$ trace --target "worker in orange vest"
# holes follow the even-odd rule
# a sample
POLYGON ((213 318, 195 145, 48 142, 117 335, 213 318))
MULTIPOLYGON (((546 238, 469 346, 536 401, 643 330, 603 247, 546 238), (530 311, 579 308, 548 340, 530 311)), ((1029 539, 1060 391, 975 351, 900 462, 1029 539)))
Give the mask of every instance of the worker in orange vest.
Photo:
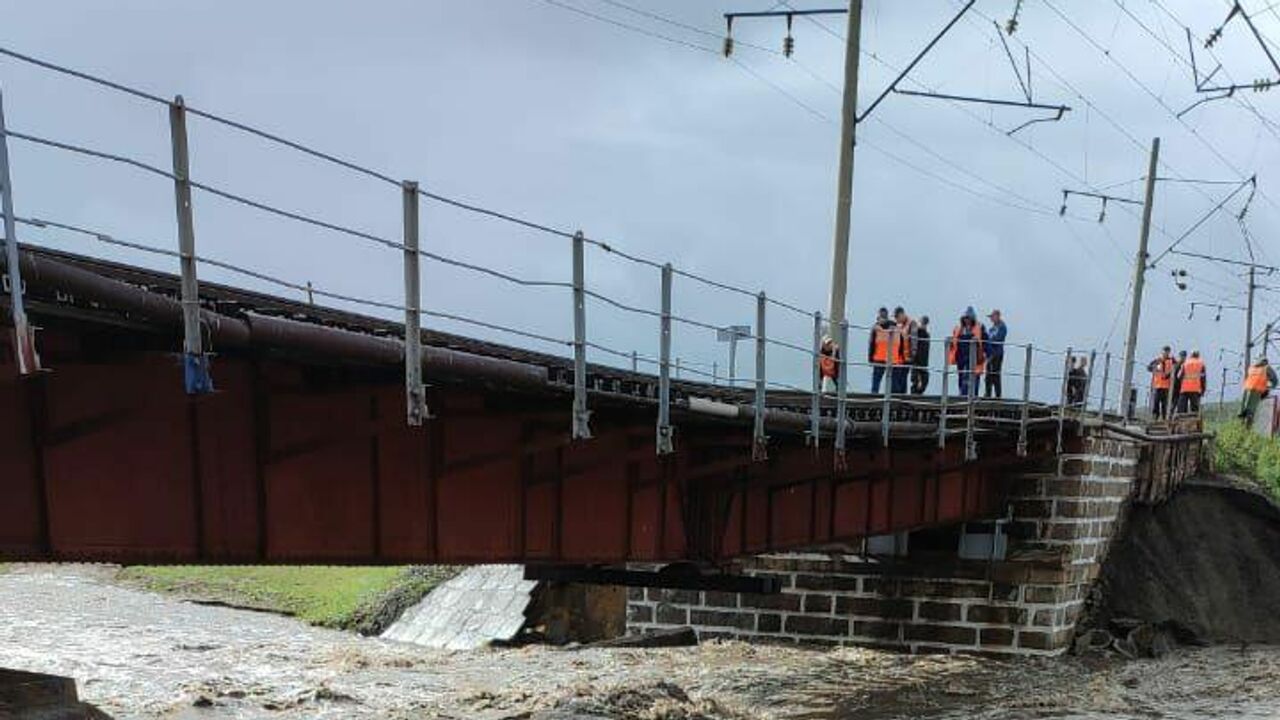
POLYGON ((891 379, 892 390, 893 394, 906 394, 908 390, 908 381, 910 374, 910 365, 916 350, 914 345, 917 339, 917 332, 918 326, 915 320, 908 316, 903 307, 899 306, 894 309, 894 320, 897 327, 901 358, 900 362, 896 357, 891 379))
MULTIPOLYGON (((868 362, 873 365, 872 392, 878 394, 891 358, 895 369, 900 366, 905 367, 908 357, 906 347, 907 339, 903 337, 897 324, 889 316, 887 308, 881 307, 878 312, 876 322, 870 332, 868 351, 868 362)), ((892 387, 892 378, 890 378, 891 390, 897 390, 892 387)))
POLYGON ((839 371, 840 349, 830 336, 823 336, 821 343, 818 361, 823 393, 836 391, 836 383, 839 377, 839 371))
POLYGON ((1255 411, 1260 401, 1269 394, 1270 390, 1277 385, 1277 377, 1275 372, 1269 365, 1266 357, 1260 357, 1247 371, 1244 382, 1244 396, 1240 416, 1247 423, 1252 423, 1255 411))
POLYGON ((1150 362, 1147 369, 1152 373, 1152 412, 1158 418, 1163 418, 1168 412, 1170 391, 1172 386, 1174 367, 1174 360, 1169 346, 1165 346, 1158 357, 1150 362))
POLYGON ((1200 410, 1201 399, 1206 389, 1206 368, 1198 350, 1193 350, 1188 358, 1182 363, 1180 392, 1176 412, 1181 413, 1192 413, 1199 414, 1200 410))
POLYGON ((947 354, 947 362, 957 368, 958 383, 961 396, 977 395, 979 381, 985 365, 985 335, 982 325, 978 323, 975 310, 970 306, 965 310, 951 336, 947 354))

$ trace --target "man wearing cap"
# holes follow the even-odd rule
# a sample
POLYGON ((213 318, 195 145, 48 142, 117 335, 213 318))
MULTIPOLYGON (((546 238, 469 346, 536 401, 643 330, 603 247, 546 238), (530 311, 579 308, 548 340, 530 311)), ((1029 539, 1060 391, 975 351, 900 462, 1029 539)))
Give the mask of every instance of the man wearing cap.
POLYGON ((1007 328, 1002 319, 1000 310, 994 308, 988 316, 991 324, 986 333, 985 397, 1002 398, 1001 374, 1007 328))

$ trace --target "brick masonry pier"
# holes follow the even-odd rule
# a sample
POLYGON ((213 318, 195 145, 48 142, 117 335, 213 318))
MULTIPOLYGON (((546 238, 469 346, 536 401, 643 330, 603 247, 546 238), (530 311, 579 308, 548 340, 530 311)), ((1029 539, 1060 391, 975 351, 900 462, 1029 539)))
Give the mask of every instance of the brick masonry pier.
POLYGON ((632 589, 628 600, 628 631, 634 634, 691 625, 703 639, 720 637, 820 644, 852 644, 915 652, 970 652, 1053 655, 1070 648, 1084 604, 1130 503, 1158 501, 1199 464, 1199 443, 1169 444, 1105 437, 1097 429, 1077 440, 1078 452, 1058 456, 1055 467, 1018 475, 1004 518, 871 540, 866 554, 812 554, 756 557, 741 561, 738 570, 747 575, 777 577, 784 589, 780 594, 764 595, 661 589, 632 589))

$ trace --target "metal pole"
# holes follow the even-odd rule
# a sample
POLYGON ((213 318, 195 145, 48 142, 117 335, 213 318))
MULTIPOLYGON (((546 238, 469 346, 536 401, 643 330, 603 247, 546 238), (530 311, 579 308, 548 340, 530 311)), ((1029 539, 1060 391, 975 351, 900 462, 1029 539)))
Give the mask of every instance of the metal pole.
POLYGON ((756 375, 754 409, 753 454, 753 460, 767 460, 767 439, 764 426, 766 407, 766 296, 762 290, 757 297, 756 360, 756 375))
POLYGON ((812 371, 812 386, 810 416, 809 442, 815 449, 819 447, 820 433, 820 407, 822 388, 821 361, 822 339, 822 316, 820 312, 814 312, 812 371))
POLYGON ((308 305, 314 305, 314 289, 311 281, 308 280, 306 283, 306 293, 307 301, 308 305))
POLYGON ((943 353, 943 368, 941 380, 940 408, 938 424, 938 448, 945 448, 947 431, 948 391, 950 363, 948 359, 952 341, 949 337, 944 340, 943 353))
POLYGON ((1028 344, 1025 349, 1022 396, 1022 403, 1019 426, 1019 435, 1017 445, 1017 456, 1026 456, 1029 413, 1029 399, 1031 387, 1031 372, 1034 350, 1032 344, 1028 344))
POLYGON ((1256 288, 1255 277, 1256 269, 1252 265, 1249 269, 1248 294, 1246 316, 1246 325, 1244 355, 1244 366, 1246 370, 1250 367, 1252 362, 1253 334, 1254 297, 1256 288))
POLYGON ((203 352, 202 340, 191 190, 189 178, 189 158, 185 104, 180 95, 169 106, 175 196, 179 243, 181 278, 181 304, 183 312, 184 338, 184 374, 187 394, 205 394, 213 391, 207 357, 203 352))
POLYGON ((420 292, 419 249, 419 216, 418 183, 405 180, 402 184, 404 236, 405 330, 405 363, 407 422, 408 426, 421 426, 428 413, 422 374, 421 296, 420 292))
POLYGON ((661 455, 673 452, 673 433, 670 423, 670 375, 672 287, 673 271, 671 264, 667 262, 661 270, 661 304, 659 356, 659 411, 657 425, 657 453, 661 455))
POLYGON ((633 350, 631 354, 631 369, 632 373, 638 373, 638 351, 633 350))
POLYGON ((712 385, 719 385, 718 368, 718 362, 713 361, 712 366, 712 385))
POLYGON ((898 332, 896 328, 889 332, 890 341, 886 354, 885 365, 881 426, 882 436, 882 443, 886 448, 889 444, 890 434, 892 388, 894 368, 894 354, 898 341, 898 332))
POLYGON ((14 328, 15 358, 20 375, 27 375, 39 371, 39 361, 35 349, 34 336, 25 312, 12 188, 11 172, 3 107, 3 94, 0 90, 0 207, 4 215, 3 225, 12 320, 14 328))
POLYGON ((1222 370, 1222 377, 1220 385, 1219 397, 1218 414, 1219 420, 1222 417, 1225 399, 1225 388, 1227 380, 1228 370, 1224 363, 1222 370))
POLYGON ((1099 413, 1099 418, 1102 419, 1105 417, 1106 409, 1107 393, 1109 382, 1109 368, 1111 360, 1111 355, 1109 351, 1104 354, 1104 362, 1103 375, 1099 413))
POLYGON ((1122 387, 1122 397, 1126 405, 1125 414, 1126 419, 1131 419, 1127 403, 1133 381, 1133 366, 1135 358, 1148 253, 1147 253, 1160 143, 1159 137, 1152 140, 1146 184, 1146 190, 1139 244, 1135 261, 1132 303, 1125 352, 1122 387))
POLYGON ((837 188, 837 206, 832 258, 832 276, 830 292, 829 322, 838 323, 844 319, 848 276, 848 257, 852 204, 857 117, 856 113, 862 5, 862 0, 850 0, 847 17, 846 48, 837 188))
POLYGON ((966 427, 965 456, 967 460, 972 460, 977 458, 976 444, 974 440, 975 414, 975 408, 979 378, 977 371, 977 338, 974 337, 967 341, 969 345, 968 364, 969 382, 967 390, 967 410, 966 427))
POLYGON ((677 357, 675 360, 675 377, 677 380, 681 378, 682 363, 681 358, 677 357))
POLYGON ((586 439, 591 437, 589 426, 589 412, 587 408, 586 373, 586 328, 585 303, 584 234, 579 230, 573 237, 573 298, 574 320, 574 378, 572 432, 572 439, 586 439))
POLYGON ((843 468, 843 458, 846 445, 847 421, 847 377, 849 373, 849 366, 846 360, 847 355, 848 325, 847 320, 841 320, 839 324, 839 343, 840 353, 837 363, 837 376, 836 380, 837 398, 837 424, 835 440, 834 439, 837 461, 843 468))
POLYGON ((1057 453, 1061 454, 1062 450, 1062 444, 1065 415, 1069 370, 1073 352, 1072 348, 1068 347, 1065 353, 1061 386, 1061 392, 1058 413, 1057 444, 1057 453))

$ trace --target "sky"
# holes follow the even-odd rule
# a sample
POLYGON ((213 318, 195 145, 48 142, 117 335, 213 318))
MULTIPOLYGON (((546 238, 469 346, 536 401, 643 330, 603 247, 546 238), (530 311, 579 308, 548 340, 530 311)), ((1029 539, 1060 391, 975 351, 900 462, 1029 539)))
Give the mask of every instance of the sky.
MULTIPOLYGON (((738 19, 732 58, 720 55, 725 13, 786 7, 761 0, 425 0, 392 2, 0 2, 0 47, 100 76, 270 131, 443 195, 606 242, 619 250, 748 291, 731 292, 676 275, 673 312, 706 325, 755 324, 757 290, 806 312, 826 309, 835 211, 845 17, 795 18, 795 53, 783 58, 784 19, 738 19)), ((1024 0, 1008 44, 1036 103, 1071 106, 1062 119, 1007 132, 1048 112, 889 94, 858 127, 847 310, 850 323, 866 325, 880 305, 932 317, 935 337, 948 333, 965 306, 1003 310, 1012 341, 1035 344, 1035 393, 1053 397, 1064 350, 1112 352, 1119 376, 1141 208, 1112 201, 1100 223, 1098 200, 1073 196, 1060 216, 1064 188, 1141 199, 1151 139, 1162 139, 1150 247, 1155 257, 1209 212, 1178 248, 1240 259, 1250 257, 1237 219, 1249 189, 1210 214, 1238 180, 1259 175, 1245 218, 1259 263, 1279 261, 1280 169, 1280 92, 1242 91, 1176 115, 1197 100, 1184 27, 1190 26, 1201 74, 1222 63, 1214 82, 1249 82, 1278 75, 1240 17, 1229 22, 1209 54, 1202 42, 1228 15, 1227 0, 1024 0)), ((193 179, 262 202, 398 242, 403 229, 400 189, 194 116, 189 127, 193 179)), ((196 190, 194 208, 198 254, 326 290, 395 304, 403 301, 401 254, 375 243, 268 214, 196 190)), ((147 245, 176 249, 172 182, 134 169, 10 139, 16 214, 68 223, 147 245)), ((171 160, 166 108, 0 55, 0 84, 9 129, 140 159, 167 169, 171 160)), ((1138 356, 1149 360, 1163 344, 1203 352, 1214 394, 1223 364, 1237 370, 1244 334, 1245 281, 1236 267, 1169 255, 1147 273, 1138 356), (1170 273, 1186 270, 1181 291, 1170 273)), ((570 240, 424 200, 420 233, 424 250, 528 280, 570 281, 570 240)), ((979 0, 901 82, 903 89, 1026 101, 997 30, 1014 12, 1015 0, 979 0)), ((572 304, 566 288, 529 286, 430 261, 423 268, 424 307, 563 341, 572 338, 572 304)), ((964 4, 960 0, 864 0, 858 106, 863 111, 964 4)), ((587 288, 631 307, 658 309, 660 272, 589 245, 586 255, 587 288)), ((658 355, 658 321, 593 299, 587 309, 588 341, 624 354, 658 355)), ((22 241, 174 271, 176 262, 56 229, 19 228, 22 241)), ((672 345, 685 373, 725 373, 726 347, 706 328, 677 322, 672 345)), ((812 343, 812 317, 770 304, 765 334, 803 349, 812 343)), ((808 387, 811 365, 800 350, 771 344, 767 364, 771 382, 808 387)), ((563 354, 567 346, 429 316, 425 326, 563 354)), ((1252 0, 1243 3, 1274 54, 1280 56, 1280 8, 1252 0)), ((1280 313, 1280 278, 1259 277, 1257 328, 1280 313)), ((201 278, 299 297, 297 292, 204 266, 201 278)), ((739 347, 739 377, 753 374, 753 348, 739 347)), ((319 302, 393 318, 396 312, 323 299, 319 302)), ((842 7, 842 1, 790 0, 794 8, 842 7)), ((865 353, 865 331, 855 329, 850 344, 854 360, 865 353)), ((593 346, 591 361, 630 364, 593 346)), ((1020 356, 1006 364, 1006 376, 1022 372, 1020 356)))

